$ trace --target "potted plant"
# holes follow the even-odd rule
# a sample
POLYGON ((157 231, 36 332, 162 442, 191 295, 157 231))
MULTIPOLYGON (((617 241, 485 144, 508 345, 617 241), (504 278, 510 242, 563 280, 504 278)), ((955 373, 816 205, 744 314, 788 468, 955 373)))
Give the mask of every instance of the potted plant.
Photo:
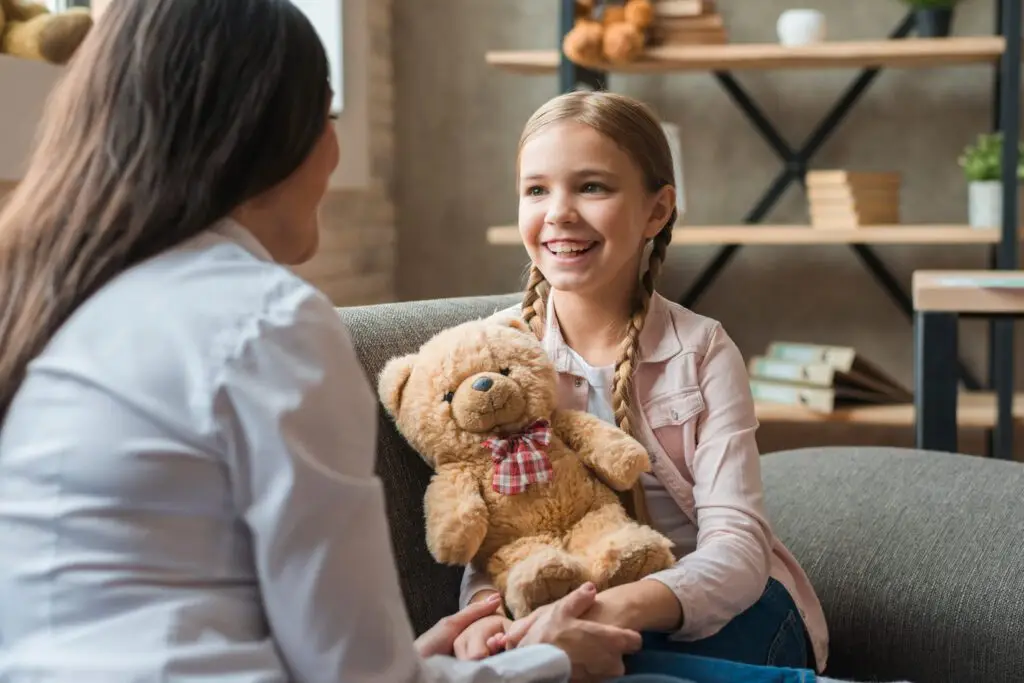
POLYGON ((950 35, 953 16, 953 9, 958 0, 902 0, 913 9, 915 17, 915 30, 918 37, 927 38, 946 37, 950 35))
MULTIPOLYGON (((968 205, 969 223, 971 227, 980 228, 1000 227, 1002 223, 1002 155, 1003 137, 1000 132, 980 134, 974 144, 968 144, 958 161, 968 183, 968 205)), ((1017 170, 1017 180, 1024 179, 1024 142, 1019 147, 1019 158, 1017 170)))

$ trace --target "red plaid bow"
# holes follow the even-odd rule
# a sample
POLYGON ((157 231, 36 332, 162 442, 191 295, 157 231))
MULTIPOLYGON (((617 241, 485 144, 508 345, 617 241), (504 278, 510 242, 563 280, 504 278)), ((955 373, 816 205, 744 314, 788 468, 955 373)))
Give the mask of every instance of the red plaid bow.
POLYGON ((547 420, 541 419, 531 424, 520 433, 506 437, 492 437, 485 440, 483 445, 492 451, 492 459, 495 465, 492 486, 496 492, 507 495, 523 493, 531 483, 544 483, 550 481, 552 474, 552 465, 546 454, 546 448, 550 442, 551 430, 547 420))

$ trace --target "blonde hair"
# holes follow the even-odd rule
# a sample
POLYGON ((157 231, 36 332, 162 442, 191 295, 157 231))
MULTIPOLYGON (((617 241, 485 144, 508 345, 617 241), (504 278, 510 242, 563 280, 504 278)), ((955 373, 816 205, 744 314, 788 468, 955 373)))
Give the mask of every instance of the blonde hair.
MULTIPOLYGON (((646 189, 653 193, 668 185, 674 187, 674 170, 670 147, 658 119, 645 104, 627 96, 604 91, 575 91, 552 98, 533 114, 525 126, 519 142, 519 152, 532 136, 551 124, 570 121, 587 125, 611 139, 630 155, 641 171, 646 189)), ((655 288, 672 236, 672 230, 678 212, 674 209, 666 223, 653 239, 647 269, 638 286, 628 329, 615 365, 612 394, 614 414, 618 428, 635 437, 633 423, 633 372, 639 360, 640 337, 655 288)), ((542 273, 534 263, 530 269, 523 299, 521 315, 539 337, 543 336, 546 303, 550 287, 542 273)), ((632 514, 642 521, 648 521, 642 489, 638 484, 633 491, 632 514)))

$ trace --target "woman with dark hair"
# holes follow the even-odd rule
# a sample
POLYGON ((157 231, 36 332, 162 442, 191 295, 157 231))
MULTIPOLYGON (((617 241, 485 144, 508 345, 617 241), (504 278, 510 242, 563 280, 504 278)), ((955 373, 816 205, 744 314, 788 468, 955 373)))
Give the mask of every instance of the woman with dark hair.
POLYGON ((330 301, 286 267, 309 259, 317 247, 317 210, 340 154, 329 114, 328 62, 307 18, 287 0, 113 0, 77 53, 48 104, 25 176, 0 213, 0 631, 0 681, 136 682, 157 680, 258 682, 559 681, 621 672, 622 655, 641 646, 638 634, 577 618, 593 603, 593 590, 580 589, 536 622, 517 650, 473 663, 452 658, 454 639, 470 624, 498 607, 481 602, 447 618, 414 641, 393 564, 381 488, 373 473, 377 401, 330 301))

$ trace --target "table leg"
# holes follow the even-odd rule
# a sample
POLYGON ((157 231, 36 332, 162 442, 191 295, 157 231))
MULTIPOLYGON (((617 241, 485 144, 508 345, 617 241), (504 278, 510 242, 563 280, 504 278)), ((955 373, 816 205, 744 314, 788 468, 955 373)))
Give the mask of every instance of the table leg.
POLYGON ((944 312, 916 312, 914 321, 915 341, 914 368, 915 439, 917 448, 957 453, 957 403, 958 397, 957 314, 944 312))

